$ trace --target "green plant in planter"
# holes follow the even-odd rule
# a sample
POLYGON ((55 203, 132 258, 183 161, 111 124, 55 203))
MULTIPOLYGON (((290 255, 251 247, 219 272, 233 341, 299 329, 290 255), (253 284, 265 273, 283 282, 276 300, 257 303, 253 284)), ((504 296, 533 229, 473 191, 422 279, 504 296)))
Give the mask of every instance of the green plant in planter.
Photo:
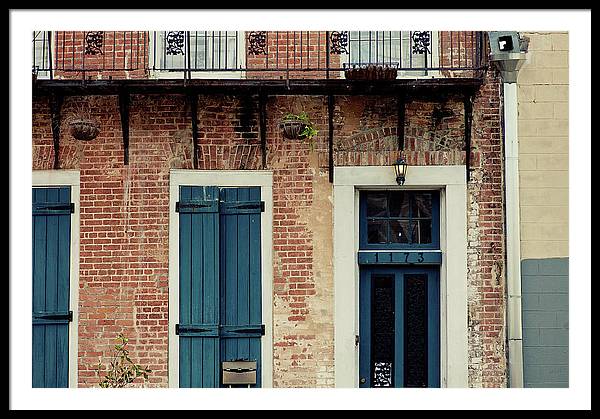
MULTIPOLYGON (((283 118, 283 125, 286 126, 285 121, 295 121, 300 122, 302 126, 297 134, 298 138, 312 140, 314 136, 318 135, 318 130, 315 129, 313 124, 310 120, 306 112, 303 112, 299 114, 287 113, 283 118)), ((315 142, 311 141, 311 151, 315 142)))
POLYGON ((96 372, 101 379, 99 385, 102 388, 122 388, 133 382, 136 378, 141 377, 148 380, 148 374, 152 372, 148 367, 144 368, 136 364, 130 359, 128 350, 125 348, 129 340, 120 332, 117 337, 118 342, 114 347, 114 353, 113 358, 106 369, 100 362, 96 372))

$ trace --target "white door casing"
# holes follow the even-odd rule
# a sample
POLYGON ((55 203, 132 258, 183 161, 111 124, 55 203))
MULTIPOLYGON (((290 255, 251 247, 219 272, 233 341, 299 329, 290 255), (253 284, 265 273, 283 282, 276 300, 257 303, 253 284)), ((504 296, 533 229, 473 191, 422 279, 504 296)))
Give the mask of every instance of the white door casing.
POLYGON ((265 204, 265 210, 261 215, 261 276, 262 298, 262 320, 265 327, 265 335, 261 338, 262 378, 261 388, 272 388, 273 374, 272 288, 273 276, 272 253, 272 236, 273 202, 272 192, 273 176, 271 171, 227 170, 222 171, 214 170, 189 170, 171 169, 170 174, 169 228, 169 287, 168 374, 169 388, 179 388, 179 340, 175 332, 175 326, 179 321, 179 220, 178 215, 175 211, 175 205, 179 198, 179 186, 213 186, 230 187, 257 186, 261 188, 261 199, 265 204))
POLYGON ((400 187, 396 182, 393 167, 357 166, 335 167, 333 192, 334 200, 334 315, 335 337, 335 387, 358 387, 359 349, 355 344, 355 338, 359 333, 359 312, 358 297, 359 269, 357 258, 359 239, 359 190, 382 189, 396 190, 405 189, 435 189, 440 191, 440 247, 443 255, 440 270, 440 330, 441 357, 440 364, 441 387, 468 387, 467 310, 467 200, 466 167, 462 165, 452 166, 409 166, 405 184, 400 187))

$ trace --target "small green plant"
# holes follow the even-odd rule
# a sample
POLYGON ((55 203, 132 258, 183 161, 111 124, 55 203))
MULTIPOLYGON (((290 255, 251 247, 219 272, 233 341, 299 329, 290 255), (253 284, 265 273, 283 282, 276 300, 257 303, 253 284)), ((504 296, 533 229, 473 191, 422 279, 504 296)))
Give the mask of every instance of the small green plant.
POLYGON ((100 378, 99 386, 102 388, 122 388, 133 382, 136 378, 141 377, 148 380, 148 374, 152 372, 148 367, 143 368, 132 361, 129 356, 129 351, 125 348, 129 340, 120 332, 117 337, 117 343, 114 347, 114 355, 107 369, 100 363, 98 364, 97 373, 100 378))
POLYGON ((302 121, 305 125, 303 129, 298 136, 301 138, 305 138, 310 140, 318 134, 318 130, 315 129, 313 124, 310 120, 308 116, 305 112, 299 114, 287 113, 283 118, 284 121, 302 121))

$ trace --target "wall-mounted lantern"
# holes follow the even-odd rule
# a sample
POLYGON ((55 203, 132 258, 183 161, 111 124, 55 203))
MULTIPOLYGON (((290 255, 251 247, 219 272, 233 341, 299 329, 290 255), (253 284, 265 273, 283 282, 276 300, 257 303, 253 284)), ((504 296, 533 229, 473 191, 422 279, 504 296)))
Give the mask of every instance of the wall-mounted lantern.
POLYGON ((394 168, 396 176, 396 181, 399 185, 403 185, 405 181, 408 165, 406 161, 402 158, 399 158, 394 164, 394 168))

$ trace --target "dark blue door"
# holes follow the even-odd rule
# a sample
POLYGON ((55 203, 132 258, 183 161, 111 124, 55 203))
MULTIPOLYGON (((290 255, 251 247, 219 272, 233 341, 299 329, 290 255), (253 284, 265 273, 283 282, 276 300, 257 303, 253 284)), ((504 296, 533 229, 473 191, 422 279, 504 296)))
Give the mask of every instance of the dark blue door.
POLYGON ((180 387, 222 387, 221 372, 221 362, 239 360, 257 361, 256 387, 260 387, 261 377, 261 338, 263 331, 261 312, 261 256, 260 219, 263 208, 259 187, 229 188, 184 186, 180 188, 180 200, 176 208, 179 213, 180 239, 180 322, 177 326, 180 350, 179 357, 180 387))
POLYGON ((360 356, 359 379, 360 387, 440 387, 440 382, 439 271, 437 267, 410 267, 389 265, 387 266, 362 266, 360 278, 360 316, 359 320, 360 336, 359 350, 360 356))
POLYGON ((33 188, 32 199, 32 279, 33 283, 32 294, 32 387, 68 387, 68 361, 69 323, 72 319, 72 313, 69 309, 70 257, 70 236, 72 207, 69 187, 55 187, 51 188, 33 188))

